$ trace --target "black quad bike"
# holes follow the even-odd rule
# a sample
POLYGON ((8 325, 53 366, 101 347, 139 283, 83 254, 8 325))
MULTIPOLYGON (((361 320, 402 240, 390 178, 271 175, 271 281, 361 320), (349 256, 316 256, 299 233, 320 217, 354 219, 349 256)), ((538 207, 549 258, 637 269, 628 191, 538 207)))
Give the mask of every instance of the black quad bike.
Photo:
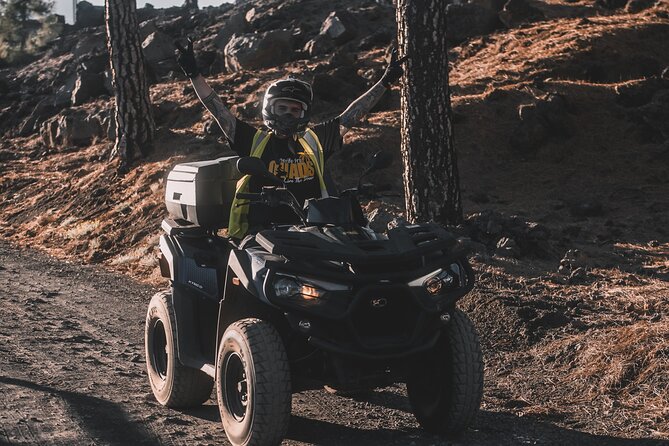
MULTIPOLYGON (((289 425, 292 392, 324 387, 344 393, 363 391, 405 381, 410 404, 420 425, 430 432, 454 436, 470 425, 479 408, 483 385, 483 361, 477 333, 469 318, 455 306, 458 300, 472 289, 474 277, 461 243, 436 223, 398 226, 383 235, 369 230, 353 189, 334 197, 308 200, 303 209, 280 181, 256 158, 226 157, 217 160, 177 165, 169 174, 166 190, 166 205, 175 218, 162 221, 165 234, 160 237, 160 272, 170 280, 171 288, 152 297, 146 320, 145 343, 148 374, 154 395, 161 404, 174 408, 200 405, 209 399, 215 384, 220 415, 227 436, 233 445, 272 445, 280 443, 289 425), (236 183, 243 173, 264 178, 269 184, 258 194, 240 194, 241 205, 256 203, 269 207, 290 206, 302 224, 264 229, 238 243, 217 233, 227 224, 236 183)), ((386 167, 389 160, 377 153, 368 171, 386 167)))

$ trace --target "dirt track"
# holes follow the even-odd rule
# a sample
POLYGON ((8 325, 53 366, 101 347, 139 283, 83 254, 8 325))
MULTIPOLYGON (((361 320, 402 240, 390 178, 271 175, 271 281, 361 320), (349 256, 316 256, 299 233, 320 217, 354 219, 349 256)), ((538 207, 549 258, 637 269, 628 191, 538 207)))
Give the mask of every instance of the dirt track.
MULTIPOLYGON (((154 290, 119 276, 49 258, 34 252, 18 251, 0 242, 0 434, 0 444, 33 445, 133 445, 138 444, 193 445, 227 444, 214 401, 197 410, 177 411, 164 408, 155 403, 144 370, 143 335, 145 308, 154 290)), ((483 445, 668 445, 666 441, 623 439, 593 435, 560 427, 531 417, 520 417, 489 404, 481 413, 474 428, 454 443, 423 433, 414 420, 402 387, 391 387, 376 391, 364 400, 347 399, 316 391, 299 393, 293 396, 293 416, 285 444, 360 445, 421 445, 444 444, 483 445)))

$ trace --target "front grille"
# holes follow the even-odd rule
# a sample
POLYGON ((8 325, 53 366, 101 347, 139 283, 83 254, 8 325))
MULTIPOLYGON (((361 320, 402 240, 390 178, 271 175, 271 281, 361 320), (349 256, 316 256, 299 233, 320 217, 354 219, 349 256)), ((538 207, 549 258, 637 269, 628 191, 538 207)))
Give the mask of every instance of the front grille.
POLYGON ((360 343, 367 348, 383 348, 403 345, 410 342, 416 329, 421 310, 407 286, 388 286, 368 288, 360 292, 352 309, 351 318, 354 331, 360 343))

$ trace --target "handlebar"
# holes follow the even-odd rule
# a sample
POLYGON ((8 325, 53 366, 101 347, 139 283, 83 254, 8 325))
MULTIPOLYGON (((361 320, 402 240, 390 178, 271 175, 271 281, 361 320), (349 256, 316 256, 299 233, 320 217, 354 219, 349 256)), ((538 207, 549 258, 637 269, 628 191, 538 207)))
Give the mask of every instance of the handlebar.
POLYGON ((250 200, 246 202, 237 204, 237 206, 245 206, 254 203, 262 203, 271 207, 276 207, 280 205, 286 205, 292 209, 295 214, 299 217, 303 224, 306 224, 305 216, 296 198, 290 191, 285 188, 279 188, 272 186, 264 186, 262 193, 246 193, 240 192, 235 195, 236 199, 250 200))

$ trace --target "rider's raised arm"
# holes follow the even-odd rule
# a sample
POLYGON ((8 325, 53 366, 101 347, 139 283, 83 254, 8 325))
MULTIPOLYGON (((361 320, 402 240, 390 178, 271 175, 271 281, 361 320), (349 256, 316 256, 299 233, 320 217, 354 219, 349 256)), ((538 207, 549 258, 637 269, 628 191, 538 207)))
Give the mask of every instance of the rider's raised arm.
POLYGON ((397 58, 397 52, 393 50, 390 61, 381 79, 365 93, 358 98, 339 116, 340 128, 341 137, 346 133, 377 104, 382 95, 388 89, 400 78, 403 72, 401 65, 407 58, 406 56, 399 60, 397 58))
POLYGON ((207 83, 201 75, 191 79, 191 81, 196 93, 206 109, 210 112, 229 141, 234 141, 236 123, 236 119, 217 94, 207 83))
POLYGON ((191 81, 197 95, 206 108, 212 115, 227 138, 230 142, 234 141, 236 122, 235 118, 219 97, 200 74, 196 61, 193 48, 193 41, 189 38, 186 45, 183 41, 175 41, 177 61, 181 68, 191 81))
POLYGON ((376 105, 383 94, 387 90, 380 80, 366 92, 349 105, 345 111, 339 116, 340 128, 340 133, 342 137, 345 134, 356 124, 376 105))

